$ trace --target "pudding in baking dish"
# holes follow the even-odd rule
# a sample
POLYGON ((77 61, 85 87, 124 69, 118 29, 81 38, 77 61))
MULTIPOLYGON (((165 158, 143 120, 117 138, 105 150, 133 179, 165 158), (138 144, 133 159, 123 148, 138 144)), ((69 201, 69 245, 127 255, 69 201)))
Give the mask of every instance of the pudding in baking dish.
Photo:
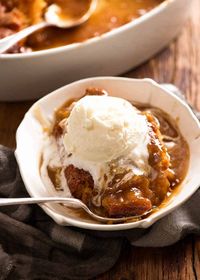
MULTIPOLYGON (((95 12, 87 22, 78 27, 64 30, 62 29, 50 27, 43 30, 35 34, 24 40, 10 50, 9 52, 14 53, 33 51, 57 47, 84 41, 90 38, 97 37, 104 33, 108 32, 125 24, 141 16, 160 4, 164 0, 99 0, 95 12)), ((75 15, 83 13, 83 7, 87 6, 90 1, 84 0, 33 0, 35 1, 27 0, 2 0, 0 3, 0 38, 8 36, 28 26, 39 22, 43 20, 44 14, 47 7, 52 4, 56 4, 62 8, 67 15, 68 10, 73 11, 75 15)))
POLYGON ((54 122, 45 137, 44 145, 42 150, 41 175, 44 184, 50 184, 59 191, 63 192, 68 196, 72 196, 81 200, 93 211, 103 216, 110 217, 126 217, 139 215, 157 208, 166 199, 171 196, 186 176, 189 163, 189 150, 188 145, 171 117, 160 109, 141 104, 135 104, 122 98, 110 96, 105 90, 96 88, 87 88, 82 98, 70 100, 55 112, 54 122))

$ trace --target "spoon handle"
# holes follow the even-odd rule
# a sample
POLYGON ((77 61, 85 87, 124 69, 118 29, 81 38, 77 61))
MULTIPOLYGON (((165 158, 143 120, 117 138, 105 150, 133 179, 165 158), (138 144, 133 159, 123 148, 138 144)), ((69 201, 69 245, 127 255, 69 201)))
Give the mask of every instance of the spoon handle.
POLYGON ((65 198, 59 197, 49 197, 39 198, 35 198, 29 197, 31 198, 0 198, 0 206, 16 205, 23 204, 36 204, 43 203, 47 202, 62 203, 66 204, 71 207, 75 207, 77 208, 81 207, 79 200, 73 198, 69 198, 63 197, 65 198))
POLYGON ((40 23, 30 26, 22 30, 17 33, 7 37, 0 40, 0 54, 4 53, 6 51, 21 40, 25 38, 31 34, 43 28, 50 26, 52 24, 50 24, 46 22, 40 22, 40 23))

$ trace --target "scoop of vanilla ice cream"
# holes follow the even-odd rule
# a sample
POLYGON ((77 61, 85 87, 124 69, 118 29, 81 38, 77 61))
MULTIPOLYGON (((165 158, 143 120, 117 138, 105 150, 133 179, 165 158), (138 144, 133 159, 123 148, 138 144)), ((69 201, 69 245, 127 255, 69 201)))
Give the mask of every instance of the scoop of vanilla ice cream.
POLYGON ((141 143, 143 143, 142 147, 146 146, 148 135, 148 127, 146 119, 131 103, 121 98, 106 96, 86 96, 77 101, 66 121, 64 140, 64 145, 67 152, 83 160, 98 162, 107 162, 128 154, 139 145, 141 149, 141 143))

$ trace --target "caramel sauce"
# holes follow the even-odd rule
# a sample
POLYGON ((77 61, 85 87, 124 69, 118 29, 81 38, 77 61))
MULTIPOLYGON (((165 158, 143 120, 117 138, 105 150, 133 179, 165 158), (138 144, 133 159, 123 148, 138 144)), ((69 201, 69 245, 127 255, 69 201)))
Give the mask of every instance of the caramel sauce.
POLYGON ((61 167, 59 168, 55 168, 48 166, 47 169, 48 175, 56 190, 56 191, 60 191, 64 190, 60 187, 61 185, 60 178, 60 174, 62 169, 61 167))
POLYGON ((56 0, 51 2, 53 3, 51 4, 55 4, 60 8, 59 17, 63 20, 67 19, 66 20, 70 19, 74 20, 79 19, 84 16, 84 15, 88 10, 90 6, 91 1, 89 0, 56 0))
POLYGON ((97 6, 96 10, 89 20, 80 26, 75 28, 69 29, 64 30, 56 28, 49 28, 35 34, 28 39, 26 45, 34 50, 34 51, 62 46, 74 43, 82 42, 88 39, 92 38, 97 37, 112 30, 121 26, 141 16, 149 11, 164 1, 158 0, 142 0, 138 1, 134 0, 99 0, 97 6))

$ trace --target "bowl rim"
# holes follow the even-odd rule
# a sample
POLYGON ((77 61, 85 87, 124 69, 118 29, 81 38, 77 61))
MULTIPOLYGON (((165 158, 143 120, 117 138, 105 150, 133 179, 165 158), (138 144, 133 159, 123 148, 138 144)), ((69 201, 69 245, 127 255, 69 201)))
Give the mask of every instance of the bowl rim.
MULTIPOLYGON (((40 205, 47 214, 56 222, 61 225, 69 225, 77 227, 82 228, 93 230, 110 231, 117 231, 130 229, 135 228, 146 228, 150 226, 160 219, 173 211, 181 205, 193 195, 195 191, 199 188, 199 184, 193 187, 191 192, 183 199, 177 203, 177 204, 167 208, 155 217, 150 216, 145 219, 140 221, 121 224, 107 225, 109 224, 94 224, 77 220, 69 217, 65 217, 61 214, 54 211, 47 204, 43 205, 40 205)), ((15 155, 17 160, 22 178, 25 186, 30 196, 34 196, 34 195, 30 187, 26 185, 26 179, 22 170, 18 153, 18 144, 20 136, 19 137, 20 130, 27 115, 31 113, 33 107, 40 102, 44 102, 50 97, 56 95, 61 91, 69 86, 72 86, 76 84, 79 84, 91 81, 104 80, 114 80, 114 81, 118 80, 126 82, 138 82, 149 83, 153 86, 165 92, 175 99, 187 110, 192 121, 196 123, 197 126, 200 130, 200 123, 195 115, 192 110, 186 102, 182 100, 176 95, 172 92, 165 88, 164 88, 153 80, 148 78, 142 79, 137 79, 117 77, 91 77, 93 78, 88 78, 77 81, 70 84, 62 87, 56 90, 40 99, 32 105, 25 115, 25 116, 18 128, 16 134, 16 139, 17 147, 15 151, 15 155)))
POLYGON ((101 35, 96 37, 90 38, 82 42, 79 42, 66 45, 58 47, 35 51, 28 53, 5 54, 0 54, 0 60, 5 60, 24 59, 28 58, 46 56, 72 50, 81 48, 98 43, 98 41, 106 40, 106 39, 114 37, 116 34, 120 34, 125 31, 129 30, 141 24, 142 23, 147 21, 155 16, 156 16, 168 7, 168 6, 177 1, 178 0, 163 0, 165 1, 161 3, 143 15, 140 16, 132 21, 129 22, 119 27, 105 33, 101 34, 101 35))

